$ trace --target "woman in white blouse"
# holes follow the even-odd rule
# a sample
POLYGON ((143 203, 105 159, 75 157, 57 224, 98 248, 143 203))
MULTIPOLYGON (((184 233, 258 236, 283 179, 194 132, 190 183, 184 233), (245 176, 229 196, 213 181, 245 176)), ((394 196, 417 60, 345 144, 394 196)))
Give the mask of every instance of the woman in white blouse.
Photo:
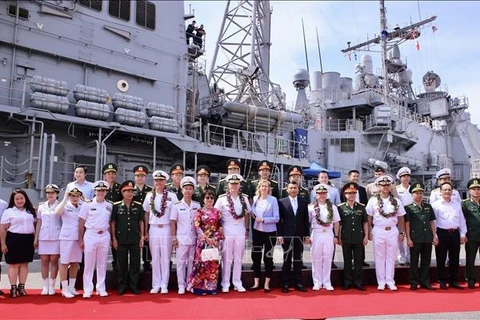
POLYGON ((316 185, 316 201, 308 206, 309 218, 311 225, 311 252, 312 266, 313 290, 318 292, 322 287, 329 291, 335 290, 331 284, 331 266, 333 258, 334 249, 334 245, 338 244, 339 234, 339 228, 340 216, 337 207, 328 200, 328 188, 325 184, 316 185))
POLYGON ((57 198, 60 190, 57 185, 49 184, 45 189, 47 201, 40 203, 38 209, 36 231, 34 245, 38 250, 41 260, 41 273, 43 280, 43 289, 41 293, 43 295, 55 295, 55 284, 58 272, 58 262, 60 251, 60 246, 59 237, 61 225, 61 218, 54 212, 58 204, 57 198))
POLYGON ((254 275, 254 284, 250 289, 251 291, 259 289, 259 284, 261 269, 262 249, 263 251, 263 259, 265 266, 265 275, 264 292, 270 292, 270 282, 273 272, 273 248, 276 242, 276 224, 279 220, 279 215, 278 200, 274 197, 270 195, 271 191, 270 182, 267 180, 263 180, 258 183, 257 188, 256 195, 253 200, 252 209, 252 219, 254 219, 253 232, 252 236, 253 242, 253 246, 251 255, 253 263, 254 275))
POLYGON ((71 298, 79 294, 75 288, 75 284, 80 263, 82 259, 82 254, 83 252, 78 241, 79 215, 83 202, 81 201, 82 193, 78 188, 74 188, 65 193, 65 197, 57 207, 55 211, 62 218, 62 225, 59 237, 60 241, 60 278, 62 286, 62 297, 71 298), (67 278, 68 274, 67 272, 69 267, 69 278, 67 278))
POLYGON ((7 209, 3 212, 0 229, 1 249, 5 256, 5 260, 8 265, 8 277, 11 285, 10 296, 13 298, 27 295, 25 288, 25 284, 28 274, 28 263, 33 261, 34 247, 34 239, 36 215, 36 211, 24 190, 17 189, 12 192, 7 209))

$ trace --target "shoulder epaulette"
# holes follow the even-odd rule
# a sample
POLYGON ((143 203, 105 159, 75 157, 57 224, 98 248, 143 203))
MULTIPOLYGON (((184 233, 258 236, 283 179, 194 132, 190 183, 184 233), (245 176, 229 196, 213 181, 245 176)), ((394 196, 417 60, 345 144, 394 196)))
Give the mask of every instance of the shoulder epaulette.
POLYGON ((337 206, 347 205, 346 204, 346 202, 341 202, 343 203, 339 203, 337 206))
POLYGON ((122 203, 122 201, 116 201, 118 202, 113 202, 113 205, 118 205, 122 203))
POLYGON ((285 187, 281 190, 287 190, 287 187, 285 187))
POLYGON ((277 183, 278 185, 278 182, 274 180, 270 180, 271 183, 277 183))
POLYGON ((144 205, 140 202, 138 201, 133 201, 133 203, 140 205, 144 205))
POLYGON ((226 196, 226 193, 223 194, 218 197, 219 198, 221 198, 226 196))
POLYGON ((359 202, 358 202, 357 201, 358 204, 365 207, 367 205, 359 202))
POLYGON ((46 201, 42 201, 44 202, 39 202, 38 206, 42 205, 48 202, 46 201))
POLYGON ((212 185, 209 184, 208 186, 211 188, 216 189, 216 187, 212 185))
POLYGON ((470 200, 472 199, 463 199, 462 202, 465 202, 470 200))
POLYGON ((192 203, 199 204, 200 204, 200 202, 193 200, 192 199, 192 203))
POLYGON ((181 203, 182 201, 181 200, 176 202, 175 201, 174 205, 181 203))
POLYGON ((432 192, 440 191, 440 188, 435 188, 437 189, 433 189, 432 192))

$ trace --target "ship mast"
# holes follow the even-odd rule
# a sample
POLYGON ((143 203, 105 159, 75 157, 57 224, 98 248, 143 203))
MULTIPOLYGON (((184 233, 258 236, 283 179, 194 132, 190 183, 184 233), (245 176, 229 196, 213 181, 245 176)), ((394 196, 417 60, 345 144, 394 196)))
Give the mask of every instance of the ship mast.
POLYGON ((385 101, 383 102, 386 104, 388 100, 389 89, 388 82, 387 58, 387 38, 388 34, 387 30, 386 13, 385 2, 384 0, 380 0, 380 19, 381 41, 382 64, 383 78, 383 93, 385 101))

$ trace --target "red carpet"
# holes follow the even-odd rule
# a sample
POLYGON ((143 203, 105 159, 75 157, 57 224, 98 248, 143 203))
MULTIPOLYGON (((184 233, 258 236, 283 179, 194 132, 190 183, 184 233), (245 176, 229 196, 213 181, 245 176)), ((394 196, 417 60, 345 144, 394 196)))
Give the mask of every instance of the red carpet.
POLYGON ((368 287, 368 291, 360 292, 354 289, 343 291, 338 287, 333 293, 324 291, 303 293, 291 290, 288 294, 282 294, 278 288, 267 294, 262 291, 242 293, 232 291, 227 294, 197 297, 191 294, 180 296, 174 290, 166 295, 150 295, 147 291, 138 296, 129 294, 119 296, 112 292, 109 297, 103 298, 95 296, 87 301, 81 298, 65 299, 58 294, 53 297, 40 295, 40 290, 28 290, 30 296, 11 299, 5 296, 0 298, 2 319, 34 318, 39 319, 203 319, 251 319, 292 318, 315 319, 330 317, 420 313, 475 311, 479 311, 480 289, 459 291, 454 289, 430 291, 420 289, 415 292, 409 290, 407 286, 399 286, 399 291, 393 292, 388 291, 380 292, 374 287, 368 287))

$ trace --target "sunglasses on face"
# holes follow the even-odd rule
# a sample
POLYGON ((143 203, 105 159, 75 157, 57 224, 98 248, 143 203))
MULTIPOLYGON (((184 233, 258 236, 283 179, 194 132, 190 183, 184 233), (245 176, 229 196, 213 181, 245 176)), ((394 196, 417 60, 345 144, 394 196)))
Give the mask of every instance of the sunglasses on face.
POLYGON ((208 196, 204 198, 207 200, 212 200, 215 198, 211 196, 208 196))

